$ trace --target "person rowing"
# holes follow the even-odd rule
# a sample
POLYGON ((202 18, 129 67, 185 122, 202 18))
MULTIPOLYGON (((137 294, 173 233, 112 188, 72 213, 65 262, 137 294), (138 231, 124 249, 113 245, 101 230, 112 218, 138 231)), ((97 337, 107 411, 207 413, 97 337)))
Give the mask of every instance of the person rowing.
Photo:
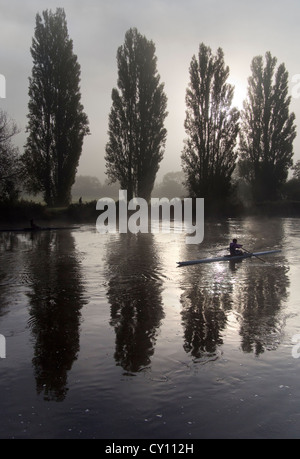
POLYGON ((237 250, 243 247, 242 245, 237 243, 237 239, 235 237, 230 244, 229 248, 230 252, 230 256, 234 256, 243 255, 243 251, 239 250, 237 250))

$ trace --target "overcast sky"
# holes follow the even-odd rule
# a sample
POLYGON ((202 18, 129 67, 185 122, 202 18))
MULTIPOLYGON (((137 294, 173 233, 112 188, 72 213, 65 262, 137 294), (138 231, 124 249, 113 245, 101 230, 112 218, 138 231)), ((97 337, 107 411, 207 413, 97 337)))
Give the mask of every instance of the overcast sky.
MULTIPOLYGON (((290 77, 290 95, 295 84, 292 80, 293 76, 300 74, 300 51, 299 42, 300 0, 254 0, 246 2, 242 0, 48 0, 0 0, 0 26, 1 48, 0 73, 6 78, 6 98, 0 99, 0 108, 6 111, 16 122, 21 130, 15 140, 21 151, 26 140, 25 128, 27 123, 28 81, 32 67, 30 48, 34 31, 36 13, 49 9, 55 11, 57 7, 63 7, 66 13, 69 35, 73 42, 74 51, 81 66, 81 83, 82 103, 89 118, 91 134, 85 140, 78 173, 84 175, 94 175, 104 182, 105 176, 104 152, 107 141, 108 116, 111 106, 111 89, 116 86, 117 76, 116 51, 123 44, 126 31, 135 26, 140 33, 155 43, 158 70, 168 98, 168 117, 165 122, 168 133, 165 155, 160 167, 159 180, 166 172, 181 170, 180 157, 186 135, 183 126, 185 115, 185 93, 189 80, 189 66, 193 55, 197 53, 201 42, 211 47, 214 53, 218 47, 224 48, 225 62, 230 68, 230 80, 236 87, 235 104, 240 108, 246 93, 251 61, 255 55, 264 55, 267 50, 278 59, 278 64, 284 62, 290 77)), ((296 114, 296 124, 300 126, 300 98, 292 97, 291 110, 296 114)), ((294 142, 294 161, 300 159, 300 134, 294 142)))

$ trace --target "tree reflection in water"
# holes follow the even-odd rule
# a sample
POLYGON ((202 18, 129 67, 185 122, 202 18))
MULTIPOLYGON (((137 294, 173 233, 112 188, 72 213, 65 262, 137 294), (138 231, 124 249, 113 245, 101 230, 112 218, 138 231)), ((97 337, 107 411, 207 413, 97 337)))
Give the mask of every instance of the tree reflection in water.
POLYGON ((184 350, 198 360, 202 358, 206 359, 216 356, 218 347, 223 344, 222 335, 222 331, 226 326, 227 319, 225 310, 229 308, 227 294, 220 293, 220 287, 217 283, 213 283, 210 287, 202 285, 201 280, 194 278, 191 282, 190 286, 181 297, 182 308, 182 322, 184 330, 184 350))
POLYGON ((241 346, 243 351, 248 353, 253 351, 257 356, 267 350, 276 349, 280 343, 284 321, 283 303, 287 300, 287 289, 289 282, 286 268, 282 266, 269 266, 260 266, 255 269, 249 270, 248 280, 243 287, 238 293, 235 303, 235 309, 239 312, 240 320, 240 326, 241 346))
POLYGON ((26 268, 30 271, 30 290, 28 294, 30 305, 30 318, 29 323, 35 342, 33 363, 38 393, 43 393, 45 400, 63 401, 67 392, 67 375, 77 357, 79 345, 80 310, 85 303, 84 290, 81 277, 80 263, 73 238, 70 232, 61 232, 43 232, 32 235, 32 252, 26 268))
POLYGON ((160 268, 160 262, 156 250, 153 235, 138 233, 137 235, 131 234, 119 234, 107 247, 107 267, 108 286, 107 295, 111 308, 111 317, 110 324, 114 327, 116 336, 115 360, 126 372, 133 373, 143 370, 150 364, 154 350, 157 336, 161 322, 164 316, 161 294, 163 283, 160 268))
MULTIPOLYGON (((276 349, 280 342, 284 323, 284 304, 288 296, 287 290, 289 283, 287 268, 282 261, 273 256, 264 263, 254 258, 237 263, 223 264, 214 263, 207 265, 196 265, 182 269, 182 276, 181 287, 185 292, 181 295, 182 311, 182 322, 184 330, 184 349, 196 359, 206 360, 218 356, 218 351, 223 343, 226 330, 228 314, 232 312, 236 318, 238 328, 241 339, 241 348, 243 352, 259 355, 266 350, 276 349)), ((256 238, 259 233, 263 245, 267 239, 271 247, 278 247, 284 235, 282 227, 276 219, 276 226, 270 221, 266 222, 249 219, 244 219, 233 226, 232 222, 224 224, 207 223, 205 230, 205 240, 201 247, 203 253, 207 253, 217 242, 221 246, 226 244, 232 234, 237 234, 237 227, 241 235, 246 234, 248 238, 255 237, 253 244, 257 242, 256 238)), ((187 247, 183 259, 195 259, 194 247, 187 247)), ((264 244, 261 248, 257 246, 255 250, 264 249, 264 244)))

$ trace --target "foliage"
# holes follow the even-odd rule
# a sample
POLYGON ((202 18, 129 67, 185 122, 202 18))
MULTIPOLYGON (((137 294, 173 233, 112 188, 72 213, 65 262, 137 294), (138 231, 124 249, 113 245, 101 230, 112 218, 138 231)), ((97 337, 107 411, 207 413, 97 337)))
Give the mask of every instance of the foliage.
POLYGON ((300 201, 300 179, 294 178, 292 178, 286 182, 283 188, 283 194, 286 199, 296 201, 300 201))
POLYGON ((109 117, 109 141, 106 147, 106 162, 107 174, 111 182, 119 181, 122 189, 126 189, 129 200, 135 195, 149 200, 159 166, 163 156, 163 151, 167 133, 164 127, 164 121, 167 115, 166 109, 167 99, 164 90, 164 85, 160 83, 160 77, 157 72, 157 59, 155 55, 155 46, 153 42, 148 40, 134 28, 126 32, 124 45, 119 48, 117 53, 118 75, 118 89, 114 88, 112 92, 112 105, 109 117))
POLYGON ((57 206, 69 204, 70 198, 70 191, 74 181, 81 153, 84 136, 89 132, 87 117, 83 111, 83 107, 80 101, 81 97, 79 85, 80 79, 80 66, 73 52, 73 43, 68 34, 66 19, 64 9, 58 8, 55 13, 44 11, 42 17, 37 13, 35 33, 32 43, 31 52, 33 60, 33 67, 29 87, 29 120, 27 131, 29 132, 25 152, 22 158, 27 174, 27 190, 34 193, 43 192, 45 202, 50 206, 57 206))
POLYGON ((187 195, 187 191, 183 185, 184 179, 184 175, 182 171, 176 172, 170 172, 164 175, 161 183, 157 184, 154 188, 152 193, 152 197, 162 198, 163 197, 170 199, 177 197, 181 198, 187 195))
POLYGON ((300 161, 299 159, 293 167, 293 175, 291 179, 286 182, 283 188, 283 194, 286 199, 296 201, 300 201, 300 161))
POLYGON ((293 173, 293 178, 299 180, 300 182, 300 160, 298 160, 294 166, 292 168, 294 172, 293 173))
POLYGON ((188 136, 182 155, 182 164, 186 179, 186 185, 192 197, 203 197, 207 199, 222 199, 229 195, 231 190, 231 176, 234 170, 237 154, 235 150, 239 126, 239 111, 235 108, 231 108, 234 92, 234 87, 226 82, 229 75, 229 69, 224 62, 224 53, 220 47, 214 56, 211 49, 202 43, 199 48, 198 59, 194 55, 190 65, 190 83, 186 93, 186 110, 185 129, 188 136))
POLYGON ((15 201, 19 195, 19 189, 21 177, 21 165, 20 165, 18 149, 12 144, 12 139, 19 131, 15 123, 9 119, 7 114, 3 111, 0 111, 0 200, 3 202, 7 201, 10 202, 15 201))
POLYGON ((258 56, 253 59, 251 65, 252 75, 248 81, 248 96, 242 112, 241 139, 240 145, 241 169, 244 173, 244 177, 251 186, 255 201, 278 199, 281 194, 282 187, 288 177, 288 169, 292 166, 293 146, 293 141, 296 135, 296 129, 294 123, 295 115, 289 113, 290 96, 288 98, 288 73, 285 68, 284 64, 279 65, 275 73, 277 59, 271 56, 270 51, 265 54, 265 67, 262 56, 258 56))

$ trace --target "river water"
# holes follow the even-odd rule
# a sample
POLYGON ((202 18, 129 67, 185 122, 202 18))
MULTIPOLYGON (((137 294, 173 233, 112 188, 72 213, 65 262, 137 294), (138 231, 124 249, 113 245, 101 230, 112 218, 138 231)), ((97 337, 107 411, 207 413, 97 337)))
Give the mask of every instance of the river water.
POLYGON ((197 245, 186 245, 184 234, 173 232, 169 234, 98 234, 95 225, 84 225, 77 229, 28 234, 0 233, 0 333, 6 340, 6 357, 0 359, 0 401, 1 411, 0 438, 192 439, 215 438, 300 438, 300 345, 300 315, 300 219, 264 219, 255 217, 205 223, 204 241, 197 245), (176 261, 222 255, 234 235, 249 250, 283 249, 280 253, 263 257, 265 261, 254 258, 233 264, 221 262, 177 268, 176 261))

